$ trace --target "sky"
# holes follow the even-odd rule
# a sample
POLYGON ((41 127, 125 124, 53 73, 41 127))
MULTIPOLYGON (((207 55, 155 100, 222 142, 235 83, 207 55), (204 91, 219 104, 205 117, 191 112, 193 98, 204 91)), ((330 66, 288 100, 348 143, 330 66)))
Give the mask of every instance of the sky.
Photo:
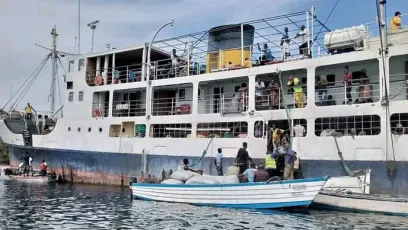
MULTIPOLYGON (((113 47, 120 48, 138 45, 150 41, 152 36, 159 26, 170 20, 175 20, 174 26, 165 29, 160 32, 158 39, 166 38, 206 30, 215 26, 231 23, 235 23, 307 10, 315 5, 318 18, 322 21, 326 19, 337 0, 204 0, 81 0, 81 53, 89 53, 91 48, 91 31, 85 24, 95 20, 100 21, 95 32, 94 51, 103 51, 108 43, 113 47)), ((58 51, 73 52, 78 29, 78 0, 2 0, 0 10, 0 109, 9 101, 12 92, 16 91, 46 56, 48 51, 38 47, 34 44, 50 47, 52 40, 50 33, 53 26, 57 27, 58 39, 58 51)), ((326 23, 330 29, 346 28, 355 25, 376 21, 376 11, 375 0, 340 0, 335 10, 326 23)), ((51 84, 50 61, 40 74, 17 108, 23 108, 27 102, 31 103, 37 111, 49 111, 49 105, 48 96, 51 84)), ((404 4, 406 0, 389 0, 387 4, 387 17, 393 16, 395 11, 408 12, 408 4, 404 4)), ((66 98, 61 69, 60 71, 61 97, 66 98)), ((67 62, 63 59, 64 68, 67 69, 67 62)), ((59 106, 59 99, 57 99, 57 109, 59 106)))

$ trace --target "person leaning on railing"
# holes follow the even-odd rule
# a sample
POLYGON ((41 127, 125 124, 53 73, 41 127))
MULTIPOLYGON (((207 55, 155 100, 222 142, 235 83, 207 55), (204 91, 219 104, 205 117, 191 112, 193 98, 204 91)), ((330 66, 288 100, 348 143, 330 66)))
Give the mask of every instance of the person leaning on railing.
POLYGON ((36 113, 35 109, 29 104, 31 103, 27 103, 27 106, 25 107, 26 119, 28 120, 32 120, 32 117, 33 111, 36 113))
POLYGON ((401 12, 396 12, 394 17, 390 20, 390 32, 394 32, 399 30, 402 29, 401 14, 401 12))

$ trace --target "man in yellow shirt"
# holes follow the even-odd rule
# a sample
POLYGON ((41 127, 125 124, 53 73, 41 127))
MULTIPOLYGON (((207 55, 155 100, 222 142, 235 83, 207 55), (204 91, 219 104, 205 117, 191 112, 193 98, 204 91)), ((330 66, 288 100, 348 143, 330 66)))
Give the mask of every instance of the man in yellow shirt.
POLYGON ((401 29, 402 29, 401 18, 401 12, 397 12, 396 11, 395 16, 392 20, 391 18, 390 25, 390 31, 393 32, 397 31, 401 29))
POLYGON ((26 118, 27 120, 31 120, 32 118, 33 111, 36 112, 34 108, 30 105, 30 104, 29 102, 25 108, 26 118))
POLYGON ((289 86, 287 87, 293 88, 294 92, 296 108, 303 108, 304 106, 303 89, 300 83, 298 78, 296 77, 290 77, 290 78, 287 84, 289 86))

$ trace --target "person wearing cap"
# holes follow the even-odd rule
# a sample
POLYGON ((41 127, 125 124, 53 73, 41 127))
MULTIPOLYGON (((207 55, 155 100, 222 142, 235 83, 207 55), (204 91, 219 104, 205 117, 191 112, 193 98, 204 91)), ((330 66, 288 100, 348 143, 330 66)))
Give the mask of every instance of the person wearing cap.
POLYGON ((301 86, 298 78, 296 77, 290 77, 288 83, 287 82, 288 87, 291 87, 294 91, 295 99, 295 103, 297 108, 303 108, 304 106, 303 90, 302 86, 301 86))
POLYGON ((402 29, 401 16, 401 12, 396 12, 394 18, 393 17, 390 21, 390 32, 395 32, 401 29, 402 29))
POLYGON ((290 54, 289 45, 290 41, 288 33, 288 27, 285 27, 284 30, 284 35, 282 36, 280 45, 282 46, 282 60, 285 61, 286 59, 286 57, 290 56, 290 54))

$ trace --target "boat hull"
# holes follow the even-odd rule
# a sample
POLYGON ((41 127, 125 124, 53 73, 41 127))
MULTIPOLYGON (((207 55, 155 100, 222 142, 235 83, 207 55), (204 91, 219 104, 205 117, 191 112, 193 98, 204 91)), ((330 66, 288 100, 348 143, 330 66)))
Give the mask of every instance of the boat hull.
POLYGON ((133 183, 131 186, 133 196, 137 199, 178 203, 185 203, 194 205, 236 208, 263 209, 270 209, 296 207, 308 207, 314 199, 328 178, 311 178, 309 179, 291 180, 278 182, 264 183, 249 183, 233 184, 211 185, 190 185, 146 184, 133 183))
POLYGON ((367 212, 371 212, 394 215, 408 215, 408 199, 397 199, 389 197, 382 197, 366 195, 353 195, 349 194, 339 195, 333 195, 329 193, 319 193, 316 197, 314 201, 312 206, 315 208, 329 210, 350 211, 367 212))
MULTIPOLYGON (((8 145, 11 166, 17 167, 20 162, 20 158, 28 151, 34 154, 34 167, 38 168, 42 159, 45 159, 49 167, 49 171, 54 171, 59 175, 69 181, 118 185, 129 185, 130 178, 152 175, 161 178, 163 171, 167 177, 170 171, 175 171, 179 168, 183 160, 186 156, 168 155, 158 155, 148 154, 146 157, 146 167, 144 166, 143 154, 85 151, 37 148, 8 145), (146 169, 147 172, 142 173, 146 169)), ((370 193, 377 194, 386 194, 391 195, 407 193, 408 189, 408 169, 408 162, 404 161, 397 162, 397 171, 392 176, 387 172, 386 161, 347 161, 348 166, 352 169, 372 169, 371 176, 370 193)), ((300 163, 301 175, 302 178, 308 178, 319 177, 323 175, 328 175, 332 177, 344 176, 345 172, 341 160, 317 160, 301 159, 300 163)), ((214 158, 210 157, 206 157, 193 167, 203 169, 205 174, 214 175, 218 175, 214 163, 214 158)), ((232 165, 234 158, 224 158, 224 173, 227 170, 227 166, 232 165)), ((192 162, 198 161, 199 157, 187 157, 192 162)), ((255 159, 256 162, 260 163, 264 162, 264 159, 255 159)))

